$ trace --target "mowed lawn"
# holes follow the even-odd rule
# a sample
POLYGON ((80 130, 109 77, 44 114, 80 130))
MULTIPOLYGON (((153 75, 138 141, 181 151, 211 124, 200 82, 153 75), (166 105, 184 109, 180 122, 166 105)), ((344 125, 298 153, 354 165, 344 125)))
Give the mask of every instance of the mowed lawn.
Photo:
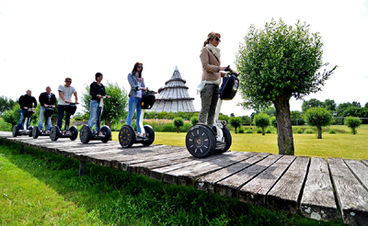
MULTIPOLYGON (((353 159, 368 159, 368 125, 363 125, 358 128, 358 132, 356 135, 352 135, 348 127, 341 125, 336 125, 328 127, 337 131, 344 131, 345 133, 328 134, 326 132, 322 134, 322 139, 317 139, 317 134, 294 134, 295 155, 302 156, 312 156, 325 158, 330 157, 353 159)), ((278 153, 277 138, 277 134, 266 134, 264 137, 260 134, 236 134, 232 132, 233 143, 229 150, 234 151, 261 152, 266 152, 276 154, 278 153)), ((154 144, 161 144, 177 146, 185 146, 185 139, 186 133, 156 132, 154 144)), ((118 132, 114 132, 113 139, 117 141, 118 132)))

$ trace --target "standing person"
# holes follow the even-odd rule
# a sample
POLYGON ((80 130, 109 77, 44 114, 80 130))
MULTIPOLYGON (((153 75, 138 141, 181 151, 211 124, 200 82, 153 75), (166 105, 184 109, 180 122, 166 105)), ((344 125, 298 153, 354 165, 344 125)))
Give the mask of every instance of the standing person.
POLYGON ((201 111, 199 115, 199 123, 207 124, 211 127, 213 126, 214 120, 215 111, 218 99, 219 86, 221 82, 221 77, 224 77, 225 73, 220 71, 224 71, 226 67, 220 67, 220 50, 217 46, 219 45, 221 37, 219 33, 211 32, 208 36, 201 51, 200 56, 203 71, 202 76, 202 80, 198 88, 201 98, 201 111))
MULTIPOLYGON (((50 92, 52 91, 51 90, 50 86, 47 86, 46 88, 46 92, 41 93, 39 97, 39 101, 41 106, 40 109, 39 122, 38 126, 40 130, 40 132, 43 128, 43 124, 45 120, 45 108, 55 108, 56 106, 56 98, 54 94, 50 92)), ((46 119, 45 127, 46 131, 45 131, 47 135, 50 131, 51 127, 51 116, 46 119)))
POLYGON ((129 93, 129 104, 128 102, 129 108, 127 122, 128 125, 132 126, 132 121, 134 114, 135 110, 136 112, 136 122, 138 135, 140 135, 144 136, 144 132, 143 135, 140 127, 139 127, 141 111, 141 106, 142 90, 146 91, 144 80, 142 76, 143 67, 142 63, 137 62, 134 66, 132 72, 128 74, 128 81, 131 87, 131 89, 129 93))
MULTIPOLYGON (((74 87, 71 86, 72 80, 71 78, 67 77, 65 80, 65 84, 58 87, 59 96, 58 109, 58 118, 57 125, 61 131, 62 125, 62 121, 64 117, 64 111, 65 111, 67 107, 71 102, 72 95, 76 96, 75 97, 75 104, 78 104, 78 98, 77 93, 74 87)), ((66 131, 70 133, 69 129, 70 119, 71 114, 67 111, 66 110, 65 129, 66 131)))
POLYGON ((103 78, 103 75, 99 72, 95 74, 95 79, 96 81, 90 84, 90 93, 91 97, 90 106, 90 118, 88 122, 88 125, 92 130, 94 121, 95 123, 95 131, 101 135, 100 128, 101 115, 103 110, 103 106, 101 106, 100 114, 98 116, 98 113, 100 105, 101 98, 105 96, 110 99, 110 96, 106 96, 106 93, 104 85, 101 82, 103 78))
POLYGON ((31 117, 27 117, 26 127, 25 129, 23 125, 25 120, 25 115, 29 114, 28 113, 29 108, 30 109, 34 110, 35 107, 36 109, 37 103, 37 102, 34 96, 30 95, 32 94, 32 91, 31 90, 27 90, 25 95, 20 96, 19 101, 18 101, 20 106, 19 117, 20 115, 17 127, 18 130, 22 130, 24 129, 28 130, 30 123, 30 121, 31 117))

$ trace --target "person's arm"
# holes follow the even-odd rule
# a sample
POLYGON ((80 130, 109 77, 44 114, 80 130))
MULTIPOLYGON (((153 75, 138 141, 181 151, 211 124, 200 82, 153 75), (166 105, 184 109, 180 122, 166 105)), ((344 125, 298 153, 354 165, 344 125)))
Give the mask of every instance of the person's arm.
POLYGON ((78 96, 76 91, 74 92, 75 100, 75 104, 78 104, 78 96))
POLYGON ((132 89, 137 90, 138 90, 139 86, 138 85, 134 83, 133 76, 135 75, 129 74, 128 77, 128 81, 132 89))
POLYGON ((203 69, 207 71, 208 72, 218 72, 225 69, 225 67, 222 67, 210 64, 209 61, 209 52, 206 48, 202 48, 202 50, 200 56, 201 61, 203 69))
POLYGON ((42 92, 39 97, 39 102, 41 107, 42 106, 46 107, 45 104, 45 94, 44 96, 42 92))
POLYGON ((50 98, 51 102, 51 105, 53 108, 56 107, 56 96, 53 94, 51 94, 51 100, 50 98))
POLYGON ((64 101, 65 103, 69 103, 69 101, 65 100, 64 94, 62 90, 61 92, 59 89, 59 95, 60 99, 64 101))
POLYGON ((97 96, 97 89, 99 88, 94 85, 96 83, 91 83, 90 87, 90 91, 91 99, 93 100, 98 99, 97 96))
POLYGON ((23 95, 19 98, 19 102, 18 100, 21 109, 23 109, 27 110, 29 108, 25 106, 24 100, 24 96, 23 95))

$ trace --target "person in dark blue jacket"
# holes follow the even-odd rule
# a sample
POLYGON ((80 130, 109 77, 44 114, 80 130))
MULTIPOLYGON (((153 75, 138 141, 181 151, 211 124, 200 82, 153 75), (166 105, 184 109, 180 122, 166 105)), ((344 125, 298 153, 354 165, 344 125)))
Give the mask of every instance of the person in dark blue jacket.
POLYGON ((31 90, 27 90, 25 95, 22 95, 19 99, 20 108, 19 115, 20 115, 17 127, 18 130, 28 129, 30 124, 30 121, 31 117, 27 117, 26 127, 25 129, 23 125, 26 117, 29 113, 29 110, 33 110, 36 108, 37 104, 36 98, 31 95, 32 94, 31 90))
POLYGON ((102 113, 103 109, 103 105, 101 106, 100 105, 101 100, 105 95, 108 99, 111 96, 106 96, 106 93, 104 85, 101 82, 103 78, 103 75, 99 72, 95 74, 95 80, 97 80, 90 84, 90 93, 91 97, 90 106, 90 118, 88 122, 88 125, 92 130, 94 122, 95 122, 95 129, 97 133, 100 133, 100 126, 98 122, 99 121, 102 113), (101 107, 100 115, 98 115, 99 107, 101 107))
MULTIPOLYGON (((52 92, 51 94, 51 89, 48 85, 46 88, 46 92, 41 93, 39 97, 40 107, 39 123, 38 126, 41 131, 43 128, 43 124, 45 120, 45 109, 48 108, 55 108, 56 106, 56 97, 52 92)), ((46 123, 45 127, 46 131, 44 131, 48 134, 51 128, 51 117, 49 117, 46 119, 46 123)))

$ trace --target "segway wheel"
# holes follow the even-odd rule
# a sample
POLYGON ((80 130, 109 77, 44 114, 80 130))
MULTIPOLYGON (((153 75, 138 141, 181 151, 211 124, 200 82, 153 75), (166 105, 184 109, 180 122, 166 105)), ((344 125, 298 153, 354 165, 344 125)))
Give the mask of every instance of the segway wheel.
POLYGON ((90 140, 92 136, 92 132, 90 128, 91 127, 89 127, 85 125, 81 128, 80 133, 80 139, 83 144, 85 144, 89 143, 90 140))
POLYGON ((69 130, 71 133, 70 141, 71 140, 73 141, 77 139, 78 135, 78 129, 74 126, 72 126, 69 130))
POLYGON ((103 126, 100 130, 104 136, 104 138, 102 140, 103 143, 107 143, 110 139, 111 141, 111 136, 112 136, 110 128, 107 126, 103 126))
POLYGON ((16 124, 14 127, 13 125, 12 132, 12 136, 15 137, 18 135, 18 129, 16 124))
POLYGON ((203 158, 213 154, 214 150, 215 150, 216 142, 215 136, 213 132, 208 126, 198 124, 196 125, 191 127, 188 132, 186 136, 186 146, 188 150, 194 157, 199 158, 203 158))
POLYGON ((33 127, 32 126, 28 128, 27 132, 29 137, 32 137, 32 133, 33 127))
POLYGON ((148 146, 152 144, 155 138, 155 134, 153 128, 151 126, 147 125, 144 126, 146 136, 147 140, 146 138, 142 143, 144 146, 148 146))
POLYGON ((225 126, 222 130, 224 138, 225 144, 222 148, 217 149, 213 152, 216 154, 220 154, 226 152, 230 147, 232 143, 232 139, 231 134, 228 128, 226 127, 225 126))
POLYGON ((58 141, 56 140, 60 137, 61 133, 60 129, 56 126, 53 126, 51 129, 50 133, 50 137, 51 141, 58 141))
POLYGON ((40 129, 36 126, 32 129, 32 135, 33 139, 37 139, 39 137, 40 133, 40 129))
POLYGON ((120 129, 119 134, 119 141, 120 145, 124 148, 128 148, 132 146, 135 142, 136 141, 136 137, 135 132, 132 127, 128 125, 125 125, 120 129))

